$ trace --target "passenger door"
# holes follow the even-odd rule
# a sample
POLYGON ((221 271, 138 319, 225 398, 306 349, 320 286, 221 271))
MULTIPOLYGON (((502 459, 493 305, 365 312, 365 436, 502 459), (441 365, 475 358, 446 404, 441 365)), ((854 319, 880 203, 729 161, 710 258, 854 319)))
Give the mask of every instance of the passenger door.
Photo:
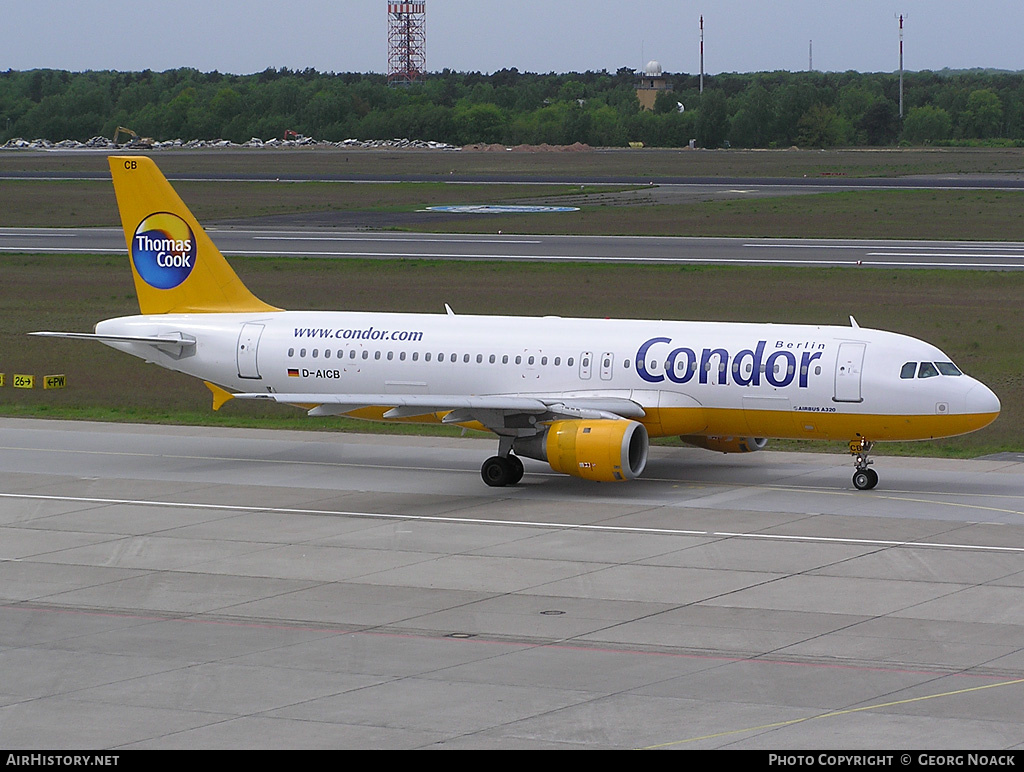
POLYGON ((834 393, 834 402, 858 403, 863 401, 862 392, 862 373, 866 344, 858 342, 846 342, 840 344, 836 365, 834 393))
POLYGON ((238 338, 236 354, 238 377, 248 379, 261 379, 257 363, 258 344, 265 325, 257 323, 244 323, 242 327, 238 338))

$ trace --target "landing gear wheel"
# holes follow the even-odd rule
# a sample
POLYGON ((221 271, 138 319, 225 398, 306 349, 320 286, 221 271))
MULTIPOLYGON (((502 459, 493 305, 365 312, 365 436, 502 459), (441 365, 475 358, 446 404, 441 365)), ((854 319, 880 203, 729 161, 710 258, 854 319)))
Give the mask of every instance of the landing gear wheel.
POLYGON ((487 459, 481 467, 481 477, 486 484, 492 487, 504 487, 519 481, 516 475, 516 466, 507 457, 495 456, 487 459))
POLYGON ((878 480, 878 473, 868 467, 864 469, 856 471, 853 476, 853 485, 859 490, 870 490, 876 487, 878 480))
POLYGON ((853 476, 853 486, 859 490, 872 490, 877 484, 879 479, 877 473, 868 466, 873 463, 868 457, 873 444, 865 438, 858 435, 857 439, 850 441, 849 450, 854 457, 856 470, 853 476))
POLYGON ((506 459, 510 462, 512 469, 512 475, 507 485, 516 485, 522 480, 524 473, 524 466, 521 460, 517 456, 511 455, 506 459))

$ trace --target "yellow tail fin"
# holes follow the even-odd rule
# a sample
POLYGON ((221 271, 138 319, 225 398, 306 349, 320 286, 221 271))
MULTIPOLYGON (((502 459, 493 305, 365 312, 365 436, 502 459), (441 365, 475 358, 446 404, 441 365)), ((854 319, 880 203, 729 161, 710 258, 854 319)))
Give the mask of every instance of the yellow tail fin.
POLYGON ((108 159, 132 268, 140 309, 143 314, 223 312, 259 312, 280 310, 261 301, 247 289, 152 160, 142 156, 113 156, 108 159))

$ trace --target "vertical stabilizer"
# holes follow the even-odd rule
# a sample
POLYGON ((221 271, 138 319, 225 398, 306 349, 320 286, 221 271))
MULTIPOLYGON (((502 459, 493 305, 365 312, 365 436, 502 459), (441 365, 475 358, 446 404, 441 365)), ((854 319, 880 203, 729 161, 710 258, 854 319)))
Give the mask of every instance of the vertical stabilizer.
POLYGON ((130 259, 140 309, 143 314, 280 311, 262 301, 248 290, 152 160, 142 156, 113 156, 108 159, 130 259))

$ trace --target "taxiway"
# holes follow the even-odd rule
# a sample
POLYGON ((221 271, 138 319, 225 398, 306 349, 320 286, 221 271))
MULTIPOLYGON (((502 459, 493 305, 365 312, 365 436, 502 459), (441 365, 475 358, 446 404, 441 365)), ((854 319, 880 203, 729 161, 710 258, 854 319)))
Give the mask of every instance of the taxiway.
MULTIPOLYGON (((655 237, 463 235, 400 233, 373 233, 312 227, 282 229, 213 227, 206 229, 224 254, 278 257, 315 257, 335 259, 423 259, 469 261, 506 261, 585 262, 651 265, 658 264, 837 266, 859 266, 881 268, 940 268, 966 270, 1024 270, 1024 242, 973 242, 711 238, 655 237)), ((121 228, 0 228, 0 253, 96 253, 125 254, 126 248, 121 228)))
POLYGON ((874 492, 852 490, 849 460, 842 455, 774 453, 725 456, 695 449, 655 448, 645 477, 630 484, 600 485, 556 475, 530 460, 520 487, 487 489, 477 471, 492 441, 0 419, 0 746, 24 748, 314 747, 707 748, 1020 748, 1024 742, 1024 465, 1016 460, 959 461, 876 457, 882 482, 874 492))

